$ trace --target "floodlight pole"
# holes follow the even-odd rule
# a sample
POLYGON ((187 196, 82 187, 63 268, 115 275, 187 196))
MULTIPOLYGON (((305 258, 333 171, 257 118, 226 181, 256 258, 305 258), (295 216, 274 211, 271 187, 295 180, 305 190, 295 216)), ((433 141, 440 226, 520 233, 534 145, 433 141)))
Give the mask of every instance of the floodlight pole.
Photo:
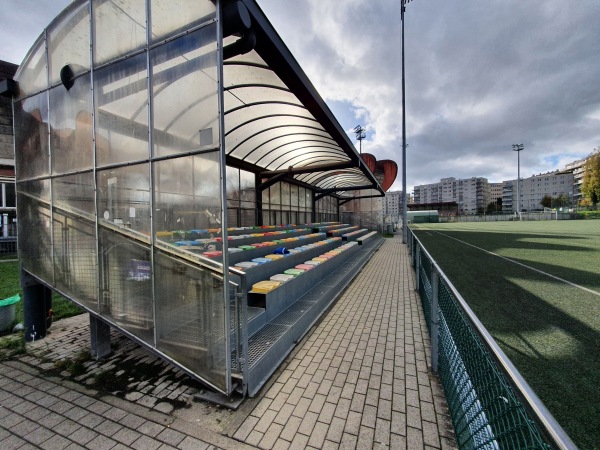
POLYGON ((512 146, 512 150, 517 152, 518 158, 518 167, 517 190, 517 212, 519 219, 520 220, 521 220, 521 216, 520 193, 520 180, 521 182, 520 173, 520 152, 524 150, 524 145, 522 144, 513 144, 512 146))
POLYGON ((402 65, 401 76, 402 100, 402 210, 402 239, 403 243, 407 244, 407 217, 406 168, 406 127, 405 92, 405 67, 404 44, 404 16, 406 0, 401 0, 401 61, 402 65))
POLYGON ((361 125, 357 125, 354 129, 354 132, 356 136, 356 138, 359 142, 359 153, 362 154, 362 140, 366 138, 366 131, 361 125))

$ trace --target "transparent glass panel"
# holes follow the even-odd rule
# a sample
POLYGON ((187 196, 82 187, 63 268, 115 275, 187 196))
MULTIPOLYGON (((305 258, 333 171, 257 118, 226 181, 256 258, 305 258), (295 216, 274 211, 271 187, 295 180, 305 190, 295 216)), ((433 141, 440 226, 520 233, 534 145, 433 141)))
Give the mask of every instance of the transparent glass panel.
POLYGON ((229 166, 226 166, 226 176, 227 178, 226 183, 227 199, 236 201, 233 204, 239 207, 240 191, 239 174, 240 170, 229 166))
POLYGON ((262 104, 259 99, 256 103, 247 105, 234 111, 230 111, 232 107, 236 107, 240 105, 239 101, 230 107, 227 101, 227 97, 234 97, 230 94, 225 96, 226 111, 225 120, 226 131, 231 130, 239 125, 253 120, 258 117, 277 115, 288 115, 305 117, 309 119, 315 120, 313 116, 301 105, 292 105, 277 103, 270 103, 262 104))
POLYGON ((53 214, 54 256, 55 280, 55 286, 74 299, 93 310, 97 310, 98 304, 96 242, 96 233, 94 223, 70 214, 64 214, 61 209, 55 208, 53 214))
POLYGON ((182 32, 204 22, 214 19, 216 16, 216 8, 213 2, 206 0, 151 0, 152 26, 152 40, 155 42, 168 36, 182 32))
POLYGON ((270 204, 273 205, 281 205, 281 183, 276 183, 276 184, 270 187, 270 204))
POLYGON ((61 85, 50 90, 50 139, 52 167, 52 174, 62 174, 69 171, 91 169, 93 164, 92 116, 91 103, 90 77, 84 76, 76 79, 74 86, 68 91, 61 85))
POLYGON ((245 144, 233 153, 233 157, 238 157, 252 163, 258 164, 262 167, 268 166, 270 162, 280 157, 289 155, 290 151, 306 151, 314 149, 325 150, 330 150, 333 157, 338 154, 342 155, 343 151, 334 143, 329 139, 323 137, 302 134, 298 135, 291 135, 279 137, 268 142, 264 142, 259 143, 260 147, 251 148, 251 143, 245 144))
POLYGON ((234 95, 245 104, 252 103, 259 101, 265 102, 276 102, 289 103, 298 105, 302 105, 299 99, 292 93, 286 90, 272 88, 267 86, 245 86, 243 87, 230 87, 227 92, 234 95))
POLYGON ((152 93, 154 100, 154 124, 153 137, 155 145, 154 156, 160 156, 218 147, 218 91, 216 61, 216 25, 210 25, 156 48, 151 51, 152 79, 152 93))
POLYGON ((310 212, 312 211, 312 190, 311 192, 308 188, 305 193, 305 203, 307 211, 310 212))
POLYGON ((252 208, 254 209, 242 209, 240 212, 241 217, 240 226, 244 227, 251 226, 255 226, 257 225, 256 218, 256 209, 252 208))
POLYGON ((50 202, 50 181, 46 180, 22 182, 17 184, 18 220, 18 237, 19 256, 23 268, 36 276, 49 283, 53 282, 52 248, 50 202))
POLYGON ((344 162, 349 160, 348 158, 344 158, 336 154, 332 154, 331 150, 315 148, 308 148, 306 149, 291 151, 274 159, 266 158, 263 161, 271 167, 275 167, 279 169, 287 168, 291 166, 296 167, 300 167, 314 164, 323 163, 344 162))
MULTIPOLYGON (((267 67, 267 65, 263 59, 254 51, 252 51, 245 54, 235 56, 227 60, 224 64, 234 64, 232 65, 247 63, 253 64, 261 66, 267 67)), ((234 42, 240 38, 235 35, 233 35, 223 39, 224 46, 234 42)))
POLYGON ((83 219, 95 222, 95 201, 93 173, 91 171, 86 173, 81 173, 68 176, 58 177, 52 180, 54 204, 55 209, 60 209, 62 214, 74 214, 83 219))
POLYGON ((105 221, 118 226, 126 227, 139 232, 146 236, 150 236, 150 198, 149 167, 148 163, 112 169, 97 172, 98 196, 98 219, 101 223, 105 221))
POLYGON ((219 163, 219 155, 217 151, 204 154, 160 161, 154 164, 155 175, 154 186, 156 211, 155 218, 155 227, 158 239, 169 242, 173 239, 171 231, 184 231, 216 229, 221 228, 221 213, 219 163))
POLYGON ((302 211, 306 204, 306 189, 303 187, 299 187, 298 190, 299 198, 299 202, 298 204, 301 211, 302 211))
POLYGON ((297 185, 290 184, 290 194, 292 210, 297 210, 299 205, 298 195, 298 191, 299 189, 297 185))
POLYGON ((224 78, 226 89, 241 85, 251 85, 249 84, 272 86, 284 89, 288 89, 283 81, 268 67, 258 67, 254 65, 247 65, 240 62, 235 64, 231 63, 224 65, 224 78))
POLYGON ((249 137, 269 128, 278 127, 284 127, 301 126, 307 129, 316 128, 324 133, 322 127, 316 122, 307 118, 287 115, 277 115, 279 116, 258 117, 250 122, 244 124, 235 130, 228 132, 226 139, 226 148, 233 149, 236 145, 249 137))
POLYGON ((18 69, 14 79, 19 83, 19 98, 26 97, 34 93, 48 88, 46 57, 46 42, 43 34, 30 50, 24 61, 18 69))
POLYGON ((154 326, 152 292, 152 278, 150 249, 114 231, 101 227, 99 231, 100 269, 100 313, 147 343, 153 345, 154 326))
POLYGON ((263 209, 267 209, 269 208, 270 196, 270 190, 268 189, 266 189, 262 191, 262 197, 263 209))
POLYGON ((314 143, 309 141, 302 143, 305 145, 302 148, 291 150, 290 146, 286 145, 266 155, 259 160, 260 165, 274 171, 277 168, 286 168, 291 165, 303 166, 325 162, 346 161, 349 159, 338 150, 331 150, 328 144, 324 145, 320 143, 314 143))
POLYGON ((223 280, 207 271, 177 261, 162 253, 156 253, 155 258, 155 274, 160 283, 156 283, 157 331, 157 348, 184 365, 221 389, 225 389, 225 369, 226 347, 224 331, 225 321, 223 303, 224 299, 223 280))
POLYGON ((13 104, 14 108, 16 172, 19 181, 34 177, 48 175, 49 171, 48 138, 48 113, 47 92, 43 92, 35 96, 13 104))
POLYGON ((242 208, 254 208, 256 204, 255 174, 244 170, 240 170, 240 188, 241 192, 242 208))
POLYGON ((96 141, 97 163, 100 167, 109 164, 138 161, 149 157, 148 132, 148 106, 146 53, 135 56, 111 65, 95 72, 94 77, 94 90, 96 111, 96 141))
POLYGON ((98 65, 144 47, 146 42, 146 0, 95 0, 93 4, 94 24, 94 65, 98 65))
MULTIPOLYGON (((281 182, 281 205, 284 206, 289 206, 290 204, 290 184, 285 182, 281 182)), ((290 209, 288 208, 282 208, 285 209, 290 209)))
POLYGON ((228 227, 236 227, 240 226, 239 223, 238 216, 239 208, 234 207, 232 208, 228 208, 227 213, 227 221, 228 227))
POLYGON ((77 75, 90 70, 90 29, 89 2, 74 2, 62 13, 60 18, 48 30, 48 51, 50 82, 52 85, 60 81, 60 71, 65 65, 69 65, 75 75, 77 75))
POLYGON ((245 136, 241 133, 235 133, 235 136, 228 137, 226 146, 237 154, 245 156, 255 149, 260 147, 262 144, 276 139, 281 144, 286 141, 281 141, 280 137, 292 141, 304 139, 317 139, 328 143, 332 146, 336 145, 325 131, 312 128, 296 126, 278 125, 274 128, 258 128, 255 134, 245 136))

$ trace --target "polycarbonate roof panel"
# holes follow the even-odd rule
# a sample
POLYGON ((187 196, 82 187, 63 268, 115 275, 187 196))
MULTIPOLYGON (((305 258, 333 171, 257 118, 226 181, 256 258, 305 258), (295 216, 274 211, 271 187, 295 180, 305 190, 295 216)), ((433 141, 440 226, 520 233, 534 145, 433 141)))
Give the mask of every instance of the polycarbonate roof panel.
MULTIPOLYGON (((228 159, 253 165, 266 176, 272 171, 293 170, 304 171, 314 167, 317 172, 301 173, 291 173, 296 180, 323 189, 365 186, 373 186, 378 195, 382 195, 381 189, 373 175, 360 159, 353 144, 272 27, 254 0, 242 0, 249 10, 257 43, 253 50, 243 55, 235 56, 224 61, 223 69, 225 142, 228 159), (341 165, 339 169, 327 170, 329 165, 341 165), (347 167, 352 161, 355 167, 347 167)), ((239 34, 224 39, 224 47, 240 39, 239 34)), ((342 196, 354 196, 356 191, 339 191, 342 196)))

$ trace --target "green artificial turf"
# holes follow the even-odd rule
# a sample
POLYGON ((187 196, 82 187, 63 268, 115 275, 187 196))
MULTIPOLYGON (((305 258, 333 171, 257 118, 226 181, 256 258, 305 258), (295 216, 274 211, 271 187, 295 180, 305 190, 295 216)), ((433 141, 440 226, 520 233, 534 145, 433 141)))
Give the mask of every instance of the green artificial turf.
POLYGON ((600 221, 584 221, 508 222, 413 225, 412 229, 500 346, 571 438, 582 449, 600 448, 600 361, 600 295, 600 276, 600 221), (498 257, 505 257, 593 291, 587 291, 498 257), (482 250, 500 255, 495 256, 482 250))

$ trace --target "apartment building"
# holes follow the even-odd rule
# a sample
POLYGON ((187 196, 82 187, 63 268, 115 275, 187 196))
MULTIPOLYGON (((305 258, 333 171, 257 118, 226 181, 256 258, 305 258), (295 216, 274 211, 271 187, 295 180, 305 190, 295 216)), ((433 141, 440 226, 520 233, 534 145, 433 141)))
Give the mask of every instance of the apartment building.
MULTIPOLYGON (((0 95, 0 237, 7 237, 16 234, 16 207, 14 155, 13 132, 13 117, 11 99, 7 96, 0 95)), ((7 79, 12 79, 18 67, 17 65, 4 61, 0 61, 0 82, 7 79)))
POLYGON ((415 186, 414 191, 414 203, 420 204, 427 203, 456 202, 460 213, 465 214, 474 214, 484 210, 490 200, 490 191, 488 179, 480 177, 474 177, 466 179, 457 179, 453 177, 442 178, 439 183, 415 186))
POLYGON ((585 165, 588 158, 582 158, 584 159, 577 160, 565 166, 565 172, 568 171, 572 172, 573 176, 573 201, 578 202, 582 197, 581 190, 581 186, 583 181, 585 169, 585 165))
MULTIPOLYGON (((544 196, 548 196, 556 198, 564 194, 568 195, 571 200, 574 195, 574 174, 570 171, 556 171, 532 176, 528 178, 521 179, 520 194, 520 211, 533 211, 543 209, 541 202, 544 196)), ((503 203, 503 211, 508 212, 517 211, 517 180, 503 181, 503 191, 502 195, 503 203)))
MULTIPOLYGON (((387 191, 386 194, 384 204, 383 206, 384 210, 384 216, 389 215, 392 221, 398 222, 402 215, 402 191, 387 191)), ((411 203, 412 201, 410 194, 407 194, 407 203, 411 203)))

